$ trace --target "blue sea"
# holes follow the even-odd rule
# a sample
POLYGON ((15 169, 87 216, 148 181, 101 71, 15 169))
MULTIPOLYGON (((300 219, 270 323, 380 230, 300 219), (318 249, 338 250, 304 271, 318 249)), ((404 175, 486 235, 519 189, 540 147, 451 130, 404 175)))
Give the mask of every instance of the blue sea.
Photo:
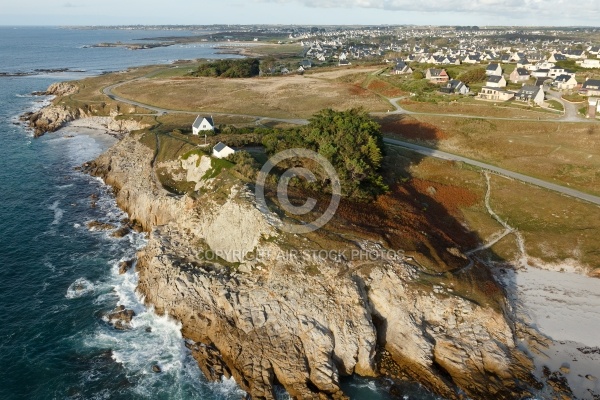
MULTIPOLYGON (((78 172, 75 168, 99 155, 112 143, 112 138, 103 135, 85 134, 68 137, 57 132, 38 139, 16 120, 21 113, 41 107, 47 99, 29 95, 34 91, 43 91, 52 83, 140 65, 166 63, 181 59, 221 58, 210 45, 189 45, 133 51, 122 48, 92 48, 86 47, 102 42, 132 42, 136 39, 154 36, 190 35, 195 32, 128 30, 79 30, 48 27, 0 27, 0 72, 11 73, 63 68, 82 72, 44 73, 21 77, 0 77, 0 369, 0 399, 241 399, 244 394, 231 379, 213 383, 207 382, 185 346, 177 322, 156 315, 144 306, 135 292, 137 278, 134 271, 118 275, 119 261, 131 259, 145 243, 145 234, 132 233, 121 239, 112 238, 106 232, 90 231, 86 225, 90 220, 117 223, 127 216, 117 208, 110 189, 97 179, 78 172), (117 331, 104 322, 102 315, 122 304, 136 312, 131 331, 117 331), (163 373, 155 373, 150 369, 155 363, 161 367, 163 373), (94 208, 91 196, 99 196, 94 208)), ((344 390, 354 399, 388 399, 387 390, 378 382, 352 377, 344 382, 344 390)), ((404 399, 434 399, 416 385, 406 385, 404 399)))

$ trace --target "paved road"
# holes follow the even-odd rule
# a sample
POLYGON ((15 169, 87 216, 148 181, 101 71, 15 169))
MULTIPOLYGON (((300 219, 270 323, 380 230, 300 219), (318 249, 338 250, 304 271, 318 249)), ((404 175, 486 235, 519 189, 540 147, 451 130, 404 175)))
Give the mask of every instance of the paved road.
POLYGON ((471 165, 490 171, 494 173, 508 177, 527 183, 550 190, 598 205, 600 205, 600 197, 582 192, 566 187, 545 181, 522 174, 507 170, 502 168, 464 157, 445 152, 414 144, 390 138, 383 138, 384 142, 391 145, 401 147, 429 157, 433 157, 446 160, 462 162, 471 165))
MULTIPOLYGON (((462 118, 473 118, 491 120, 520 121, 545 122, 566 123, 597 123, 597 121, 578 117, 578 111, 576 106, 567 102, 563 102, 565 105, 566 115, 559 118, 526 118, 504 117, 493 117, 462 114, 442 113, 427 113, 410 111, 403 108, 397 103, 406 97, 399 97, 387 99, 396 110, 385 113, 371 113, 374 115, 391 115, 395 114, 406 115, 420 115, 445 117, 462 118)), ((556 100, 563 101, 557 98, 556 100)))
POLYGON ((559 102, 563 105, 565 111, 564 115, 561 119, 562 121, 571 122, 584 122, 589 121, 579 115, 578 106, 575 104, 569 102, 562 99, 560 92, 556 92, 551 90, 547 90, 546 94, 550 98, 559 102))
MULTIPOLYGON (((197 115, 200 113, 196 111, 188 111, 168 109, 153 106, 119 96, 113 93, 113 89, 124 84, 140 80, 147 79, 146 77, 118 83, 104 88, 103 93, 113 100, 140 107, 153 111, 160 115, 172 113, 181 114, 197 115)), ((210 115, 215 115, 239 117, 246 117, 255 118, 256 122, 260 123, 263 121, 273 121, 298 125, 304 125, 308 124, 308 120, 304 119, 283 119, 252 115, 225 113, 219 113, 211 112, 210 115)))
MULTIPOLYGON (((598 205, 600 205, 600 197, 592 195, 525 175, 464 157, 391 138, 384 138, 384 143, 402 147, 426 156, 442 159, 462 162, 471 165, 530 184, 550 190, 598 205)), ((126 81, 109 86, 103 89, 103 93, 114 100, 148 109, 156 112, 161 115, 168 113, 192 114, 197 116, 197 112, 174 110, 156 107, 138 102, 115 95, 112 90, 119 86, 133 81, 126 81)), ((220 113, 211 113, 214 115, 221 115, 247 117, 255 118, 257 123, 268 120, 300 125, 305 125, 309 122, 304 119, 282 119, 251 115, 220 113)), ((405 110, 397 103, 401 98, 394 98, 389 100, 396 110, 388 114, 419 114, 428 115, 451 116, 467 118, 483 118, 477 116, 442 114, 416 113, 405 110)), ((515 120, 514 118, 486 117, 482 117, 486 119, 515 120)), ((544 120, 555 122, 571 122, 564 120, 544 120)), ((578 120, 575 122, 597 122, 588 120, 578 120)), ((538 121, 529 119, 518 119, 522 120, 538 121)), ((144 79, 148 79, 145 77, 136 80, 144 79)))

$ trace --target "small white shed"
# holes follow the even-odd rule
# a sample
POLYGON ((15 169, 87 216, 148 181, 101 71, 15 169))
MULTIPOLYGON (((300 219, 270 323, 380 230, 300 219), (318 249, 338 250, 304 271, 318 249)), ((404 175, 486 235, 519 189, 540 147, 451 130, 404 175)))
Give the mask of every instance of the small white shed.
POLYGON ((235 153, 235 150, 221 142, 218 142, 213 148, 213 150, 212 155, 217 158, 225 158, 229 156, 230 155, 235 153))

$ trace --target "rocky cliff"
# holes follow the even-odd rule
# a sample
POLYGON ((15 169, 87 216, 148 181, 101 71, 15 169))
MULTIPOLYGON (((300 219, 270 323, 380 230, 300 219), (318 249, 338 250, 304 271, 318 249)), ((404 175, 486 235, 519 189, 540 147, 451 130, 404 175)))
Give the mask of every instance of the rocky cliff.
MULTIPOLYGON (((170 195, 157 184, 152 168, 153 151, 130 135, 89 165, 88 171, 102 178, 115 188, 118 204, 150 232, 148 247, 138 255, 139 291, 156 310, 180 321, 186 342, 206 376, 213 379, 231 375, 254 399, 273 399, 273 384, 281 384, 295 399, 344 398, 339 382, 341 376, 355 374, 417 380, 446 398, 460 398, 464 392, 472 398, 514 399, 527 393, 518 386, 521 379, 527 379, 529 364, 516 348, 513 328, 503 309, 467 299, 441 277, 433 279, 406 259, 384 257, 375 261, 354 260, 347 257, 315 257, 311 250, 323 250, 320 239, 283 235, 275 231, 262 213, 257 210, 251 194, 243 184, 233 182, 204 185, 206 193, 197 198, 170 195)), ((327 239, 338 248, 365 251, 381 250, 380 244, 368 240, 327 239)), ((192 167, 207 168, 201 160, 186 163, 186 178, 200 179, 203 174, 189 172, 192 167)))

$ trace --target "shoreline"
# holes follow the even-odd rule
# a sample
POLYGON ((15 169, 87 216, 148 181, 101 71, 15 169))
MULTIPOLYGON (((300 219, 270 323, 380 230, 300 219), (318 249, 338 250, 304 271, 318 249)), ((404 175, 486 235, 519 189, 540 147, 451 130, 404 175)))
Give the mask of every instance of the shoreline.
MULTIPOLYGON (((75 119, 65 124, 59 129, 56 132, 64 136, 79 134, 97 134, 106 135, 114 139, 113 144, 118 143, 128 135, 125 133, 120 133, 113 130, 109 129, 110 122, 115 120, 111 117, 85 116, 77 116, 75 119)), ((549 335, 533 323, 529 323, 527 326, 546 336, 549 335)), ((580 345, 576 343, 573 346, 567 345, 560 354, 565 354, 580 345)), ((555 364, 562 360, 549 358, 547 362, 554 368, 555 364)), ((573 374, 578 374, 578 371, 586 372, 574 365, 568 368, 573 369, 573 374)), ((132 217, 132 215, 126 208, 121 205, 118 206, 132 217)), ((114 184, 105 181, 106 184, 116 189, 114 184)), ((565 343, 554 341, 553 346, 559 343, 564 346, 565 343)), ((541 356, 537 358, 539 362, 544 363, 543 359, 541 356)), ((536 362, 537 369, 541 370, 541 364, 536 362)), ((544 271, 544 268, 536 267, 536 270, 544 271)), ((517 291, 515 295, 520 297, 522 294, 517 291)), ((537 281, 528 284, 535 286, 537 281)), ((572 329, 578 329, 580 326, 573 326, 572 329)), ((593 381, 591 378, 584 377, 586 380, 593 381)), ((517 271, 516 280, 521 272, 517 271)), ((516 281, 513 286, 518 288, 516 281)), ((591 279, 587 275, 584 279, 591 279)), ((545 312, 545 309, 542 309, 541 313, 545 312)), ((580 316, 585 319, 585 315, 580 316)), ((103 155, 107 152, 104 150, 103 155)), ((589 370, 586 375, 590 374, 589 370)), ((529 306, 527 311, 530 311, 529 306)), ((600 306, 600 302, 597 304, 600 306)))

